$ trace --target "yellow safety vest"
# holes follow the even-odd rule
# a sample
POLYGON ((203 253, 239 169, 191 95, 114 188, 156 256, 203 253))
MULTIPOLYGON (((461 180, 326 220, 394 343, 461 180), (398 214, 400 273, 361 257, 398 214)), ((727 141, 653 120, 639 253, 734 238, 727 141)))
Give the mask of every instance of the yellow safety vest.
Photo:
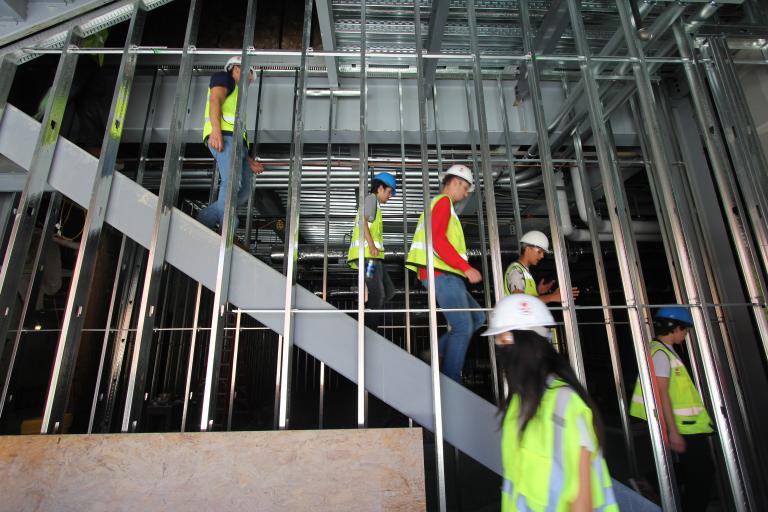
MULTIPOLYGON (((700 395, 693 382, 687 369, 675 352, 671 350, 658 340, 653 339, 651 343, 651 358, 659 351, 663 351, 669 358, 671 369, 669 388, 669 396, 677 428, 680 434, 687 435, 713 432, 711 418, 705 408, 700 395)), ((630 414, 635 417, 647 420, 646 410, 644 404, 642 389, 638 378, 633 394, 630 409, 630 414)))
MULTIPOLYGON (((561 380, 555 379, 546 390, 536 413, 530 420, 521 435, 519 431, 520 397, 516 395, 512 398, 504 420, 502 437, 502 458, 504 474, 501 512, 523 511, 542 512, 564 512, 569 510, 579 491, 579 463, 582 445, 577 419, 582 418, 589 432, 593 445, 598 448, 598 440, 592 426, 592 411, 571 387, 561 380)), ((608 512, 618 512, 619 508, 614 495, 611 478, 601 451, 591 452, 590 477, 593 509, 608 512)))
MULTIPOLYGON (((233 132, 237 108, 238 89, 237 85, 232 92, 226 98, 221 107, 221 115, 220 126, 222 132, 233 132)), ((211 90, 209 86, 206 102, 205 111, 205 123, 203 129, 203 142, 206 143, 206 140, 212 131, 212 125, 210 119, 210 96, 211 90)), ((247 141, 247 135, 244 130, 243 136, 247 141)))
MULTIPOLYGON (((410 270, 417 272, 419 267, 426 267, 427 263, 426 240, 426 231, 424 227, 424 212, 421 213, 418 222, 406 260, 406 267, 410 270)), ((451 200, 451 217, 446 232, 446 236, 449 242, 455 249, 463 259, 468 260, 465 240, 462 227, 457 214, 456 214, 451 200)), ((446 272, 450 272, 464 277, 463 272, 450 266, 441 259, 435 251, 434 253, 434 265, 435 269, 446 272)), ((441 199, 448 196, 444 194, 440 194, 432 200, 430 208, 433 209, 436 203, 441 199)))
POLYGON ((524 280, 524 293, 533 296, 538 297, 538 292, 536 283, 529 271, 523 264, 517 261, 509 265, 505 273, 504 280, 504 289, 505 295, 510 295, 512 292, 508 278, 510 270, 515 269, 519 270, 523 274, 524 280))
MULTIPOLYGON (((369 259, 373 258, 380 259, 384 259, 384 243, 383 223, 381 211, 377 204, 376 213, 373 222, 367 222, 374 244, 379 251, 378 255, 374 257, 370 253, 368 241, 363 237, 365 249, 364 258, 369 259)), ((358 210, 356 217, 349 250, 347 260, 349 266, 354 269, 358 269, 357 261, 359 257, 359 242, 361 238, 359 231, 359 219, 360 211, 358 210)))

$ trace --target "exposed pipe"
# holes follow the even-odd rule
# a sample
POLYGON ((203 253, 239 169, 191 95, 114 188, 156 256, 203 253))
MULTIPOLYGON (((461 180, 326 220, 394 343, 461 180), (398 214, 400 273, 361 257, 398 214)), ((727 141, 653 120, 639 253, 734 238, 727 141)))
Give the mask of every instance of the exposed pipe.
MULTIPOLYGON (((588 229, 574 228, 570 213, 568 198, 563 179, 562 173, 558 173, 556 178, 560 221, 564 236, 569 240, 573 241, 582 242, 590 241, 592 239, 588 229)), ((638 241, 659 241, 661 238, 659 233, 637 233, 634 238, 638 241)), ((599 241, 613 241, 613 236, 612 231, 607 232, 601 232, 599 235, 599 241)))
MULTIPOLYGON (((581 172, 578 166, 571 166, 571 179, 579 217, 586 225, 587 221, 587 211, 582 189, 582 185, 580 177, 581 172)), ((635 220, 631 222, 632 229, 635 234, 651 234, 660 235, 660 230, 658 222, 654 221, 643 221, 635 220)), ((612 233, 612 229, 610 221, 603 219, 598 219, 597 228, 600 233, 612 233)))
POLYGON ((714 1, 710 1, 710 2, 702 6, 699 11, 690 18, 684 25, 685 30, 689 33, 695 31, 709 18, 720 8, 720 5, 714 1))

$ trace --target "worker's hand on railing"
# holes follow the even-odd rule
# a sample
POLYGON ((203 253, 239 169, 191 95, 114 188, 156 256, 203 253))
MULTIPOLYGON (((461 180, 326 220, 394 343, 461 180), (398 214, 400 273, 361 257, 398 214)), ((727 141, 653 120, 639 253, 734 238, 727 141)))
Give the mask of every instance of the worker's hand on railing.
POLYGON ((471 284, 476 284, 482 281, 482 276, 480 272, 474 268, 470 267, 470 268, 463 272, 471 284))
POLYGON ((260 174, 265 171, 264 170, 264 166, 259 162, 249 157, 248 160, 249 165, 251 170, 254 174, 260 174))

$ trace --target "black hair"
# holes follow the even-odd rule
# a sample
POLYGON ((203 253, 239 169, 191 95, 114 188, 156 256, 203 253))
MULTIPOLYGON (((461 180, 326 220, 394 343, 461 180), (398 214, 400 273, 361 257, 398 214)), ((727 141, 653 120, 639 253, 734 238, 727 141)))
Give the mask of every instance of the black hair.
POLYGON ((685 328, 689 327, 688 324, 673 319, 663 318, 655 318, 653 321, 654 328, 654 332, 656 336, 662 336, 670 334, 678 327, 685 328))
POLYGON ((597 407, 580 382, 567 360, 557 352, 546 338, 532 331, 514 331, 514 343, 496 348, 509 386, 510 393, 500 410, 503 425, 503 416, 511 401, 514 394, 520 396, 520 421, 518 434, 522 435, 529 421, 535 416, 547 387, 547 380, 550 375, 554 375, 564 381, 573 389, 592 411, 593 424, 600 446, 603 446, 604 436, 603 425, 597 407))
POLYGON ((452 174, 446 174, 443 178, 442 182, 442 186, 443 188, 447 186, 452 180, 457 179, 464 181, 467 181, 462 178, 462 177, 452 174))
POLYGON ((388 188, 390 186, 388 185, 382 181, 375 179, 371 181, 371 193, 373 194, 377 194, 379 188, 382 187, 388 188))

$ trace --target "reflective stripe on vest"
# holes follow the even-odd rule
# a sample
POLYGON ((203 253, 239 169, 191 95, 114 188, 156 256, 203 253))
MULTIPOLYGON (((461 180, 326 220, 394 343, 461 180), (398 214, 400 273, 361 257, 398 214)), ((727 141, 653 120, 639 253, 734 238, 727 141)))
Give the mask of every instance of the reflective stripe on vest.
POLYGON ((538 297, 538 292, 536 283, 533 277, 525 266, 517 260, 508 266, 504 276, 504 287, 505 295, 509 295, 512 294, 509 278, 510 271, 513 269, 519 270, 522 274, 524 279, 524 287, 523 291, 525 294, 538 297))
MULTIPOLYGON (((379 252, 375 257, 371 255, 367 240, 363 239, 365 250, 364 257, 367 259, 384 259, 385 255, 384 250, 384 244, 383 221, 380 207, 377 202, 376 214, 373 221, 368 223, 369 230, 374 243, 379 252)), ((359 210, 355 220, 350 246, 347 257, 347 262, 350 267, 354 269, 358 269, 357 261, 359 258, 359 242, 361 238, 359 231, 359 210)))
MULTIPOLYGON (((577 403, 571 399, 578 399, 578 395, 561 381, 554 380, 555 384, 546 390, 538 411, 528 424, 524 433, 520 435, 515 427, 510 430, 510 426, 520 424, 516 414, 520 410, 518 397, 511 417, 506 418, 503 437, 516 436, 517 441, 512 443, 513 451, 502 453, 509 456, 513 464, 518 461, 522 464, 528 464, 540 457, 551 459, 544 465, 531 468, 525 465, 525 470, 531 470, 521 475, 521 465, 513 472, 505 465, 502 489, 502 511, 560 512, 567 509, 569 503, 578 493, 578 483, 574 494, 574 481, 578 482, 578 466, 573 459, 574 443, 579 443, 574 424, 586 405, 581 400, 577 403), (523 494, 524 489, 533 490, 544 477, 547 481, 546 496, 540 495, 538 499, 523 494), (535 448, 543 448, 538 442, 542 439, 551 439, 551 450, 550 454, 537 452, 535 448), (522 489, 516 489, 511 479, 517 473, 522 489), (548 465, 549 469, 548 479, 536 471, 541 468, 542 473, 548 465), (529 428, 535 429, 530 433, 534 438, 523 439, 529 428), (546 421, 542 414, 549 415, 550 421, 546 421), (518 458, 527 453, 526 459, 518 458), (550 412, 543 412, 542 407, 550 412)), ((599 448, 590 465, 593 502, 599 504, 592 509, 610 512, 619 511, 612 485, 602 453, 599 448), (594 484, 599 484, 596 490, 594 484)), ((550 450, 545 444, 544 450, 550 450)), ((544 490, 539 485, 539 492, 544 490)))
MULTIPOLYGON (((669 359, 671 369, 668 392, 677 428, 680 434, 686 435, 713 432, 712 421, 694 384, 686 367, 675 353, 658 340, 653 339, 651 343, 651 358, 659 351, 663 351, 669 359)), ((647 420, 647 416, 640 382, 638 378, 633 392, 630 409, 630 414, 641 419, 647 420)))
MULTIPOLYGON (((417 272, 420 267, 425 267, 427 258, 426 233, 424 226, 424 211, 419 218, 413 238, 406 260, 406 267, 410 270, 417 272)), ((458 217, 449 198, 451 210, 451 215, 445 235, 448 241, 462 258, 468 262, 466 244, 462 227, 458 217)), ((433 250, 434 258, 434 265, 436 270, 453 273, 464 277, 464 272, 449 265, 442 260, 437 253, 433 250)), ((449 197, 444 194, 440 194, 433 199, 430 206, 431 210, 443 197, 449 197)))
MULTIPOLYGON (((233 132, 236 115, 238 93, 238 89, 236 86, 233 91, 227 96, 221 107, 221 112, 220 127, 222 132, 233 132)), ((203 139, 204 143, 213 130, 210 118, 210 98, 211 90, 209 87, 207 96, 204 116, 203 139)), ((244 132, 244 139, 247 133, 244 132)))

